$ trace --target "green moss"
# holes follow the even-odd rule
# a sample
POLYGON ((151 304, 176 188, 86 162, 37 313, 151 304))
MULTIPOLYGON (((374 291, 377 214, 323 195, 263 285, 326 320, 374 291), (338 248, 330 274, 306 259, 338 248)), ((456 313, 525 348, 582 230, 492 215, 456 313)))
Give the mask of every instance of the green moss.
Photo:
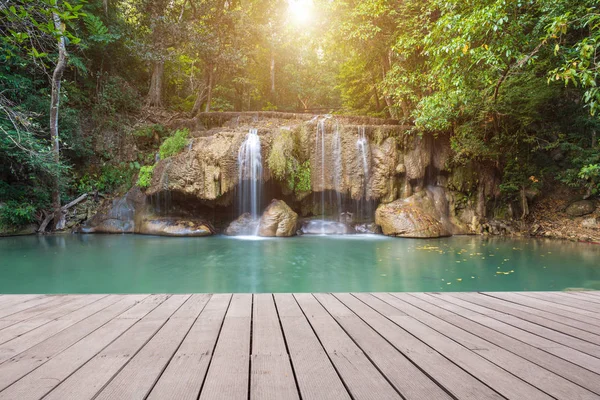
POLYGON ((170 157, 180 152, 186 146, 188 142, 187 138, 189 134, 189 129, 181 129, 183 130, 178 130, 170 137, 165 140, 161 145, 159 151, 160 158, 163 159, 170 157))
POLYGON ((153 165, 151 166, 144 166, 140 168, 140 171, 138 177, 138 181, 137 183, 139 187, 144 189, 149 187, 151 183, 153 174, 153 171, 155 166, 153 165))
POLYGON ((267 160, 268 167, 275 178, 286 183, 288 188, 296 193, 310 191, 311 187, 310 160, 306 160, 303 162, 299 161, 303 155, 301 153, 303 136, 303 132, 300 128, 293 131, 289 130, 281 130, 279 134, 275 137, 271 151, 267 160))

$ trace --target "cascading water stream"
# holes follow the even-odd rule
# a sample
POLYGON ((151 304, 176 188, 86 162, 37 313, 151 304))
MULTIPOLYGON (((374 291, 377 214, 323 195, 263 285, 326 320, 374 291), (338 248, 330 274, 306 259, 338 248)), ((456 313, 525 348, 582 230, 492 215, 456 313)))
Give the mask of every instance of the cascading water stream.
POLYGON ((358 138, 356 144, 357 149, 363 165, 363 199, 359 203, 359 213, 361 217, 370 216, 371 211, 370 208, 370 202, 368 198, 368 187, 370 176, 369 162, 370 154, 369 142, 366 133, 366 128, 363 126, 358 126, 358 138))
POLYGON ((258 136, 257 129, 250 129, 245 140, 240 147, 238 154, 239 191, 238 198, 239 216, 248 212, 253 220, 257 220, 260 216, 259 214, 261 202, 262 166, 261 148, 260 137, 258 136))

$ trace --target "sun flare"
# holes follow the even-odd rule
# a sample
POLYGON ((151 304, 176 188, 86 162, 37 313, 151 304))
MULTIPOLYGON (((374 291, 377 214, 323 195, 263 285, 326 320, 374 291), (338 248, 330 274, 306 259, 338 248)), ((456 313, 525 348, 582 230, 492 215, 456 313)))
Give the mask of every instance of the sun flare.
POLYGON ((313 11, 314 5, 312 0, 288 0, 288 13, 292 21, 298 24, 303 25, 307 24, 311 20, 313 11))

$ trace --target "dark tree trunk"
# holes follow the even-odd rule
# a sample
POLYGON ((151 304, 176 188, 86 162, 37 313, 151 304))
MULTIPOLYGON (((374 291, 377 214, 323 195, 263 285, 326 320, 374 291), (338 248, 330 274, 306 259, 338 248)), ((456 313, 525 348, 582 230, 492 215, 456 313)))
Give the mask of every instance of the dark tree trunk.
POLYGON ((160 60, 155 62, 153 66, 153 70, 150 87, 148 94, 147 101, 147 106, 151 106, 162 107, 162 92, 164 69, 164 61, 160 60))
MULTIPOLYGON (((67 64, 67 54, 64 36, 61 36, 58 41, 58 60, 52 76, 51 100, 50 107, 50 130, 54 162, 57 164, 60 162, 60 150, 58 124, 58 117, 60 98, 60 93, 62 77, 67 64)), ((60 178, 58 170, 54 179, 52 193, 53 225, 54 229, 64 229, 64 216, 61 209, 60 188, 60 178)), ((62 33, 62 22, 57 14, 52 15, 55 27, 58 31, 62 33)))

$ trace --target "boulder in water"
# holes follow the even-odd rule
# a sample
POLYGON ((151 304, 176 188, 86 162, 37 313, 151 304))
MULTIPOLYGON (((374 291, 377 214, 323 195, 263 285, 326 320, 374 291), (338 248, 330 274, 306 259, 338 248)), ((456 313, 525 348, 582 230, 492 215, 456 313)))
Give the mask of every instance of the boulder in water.
POLYGON ((134 233, 135 229, 135 216, 136 208, 140 208, 145 203, 145 197, 138 187, 134 187, 124 196, 113 200, 109 206, 102 209, 89 220, 78 230, 82 233, 134 233))
POLYGON ((427 191, 422 191, 402 200, 397 200, 387 204, 383 204, 378 207, 376 211, 376 224, 381 226, 382 230, 385 235, 391 236, 415 238, 430 238, 450 236, 452 233, 443 222, 443 216, 438 212, 432 195, 427 191))
POLYGON ((258 232, 258 236, 271 237, 286 237, 295 235, 298 215, 283 201, 274 199, 271 202, 264 212, 260 220, 258 232))
POLYGON ((341 235, 350 233, 354 233, 354 230, 348 225, 342 222, 322 220, 311 220, 303 223, 301 230, 303 234, 314 234, 337 235, 341 235))
POLYGON ((358 224, 354 226, 356 233, 365 234, 381 234, 382 232, 381 227, 378 225, 374 223, 364 223, 362 224, 358 224))
POLYGON ((259 221, 255 219, 253 219, 250 213, 245 213, 240 215, 237 219, 230 223, 226 230, 224 231, 225 235, 231 236, 250 235, 255 235, 258 227, 259 221))
POLYGON ((211 236, 214 231, 210 225, 203 220, 191 219, 167 218, 158 218, 154 219, 143 219, 136 228, 136 233, 151 235, 186 237, 211 236))
POLYGON ((567 215, 573 217, 577 217, 589 214, 595 211, 595 206, 593 202, 589 200, 580 200, 582 201, 577 201, 568 206, 566 210, 567 215))

